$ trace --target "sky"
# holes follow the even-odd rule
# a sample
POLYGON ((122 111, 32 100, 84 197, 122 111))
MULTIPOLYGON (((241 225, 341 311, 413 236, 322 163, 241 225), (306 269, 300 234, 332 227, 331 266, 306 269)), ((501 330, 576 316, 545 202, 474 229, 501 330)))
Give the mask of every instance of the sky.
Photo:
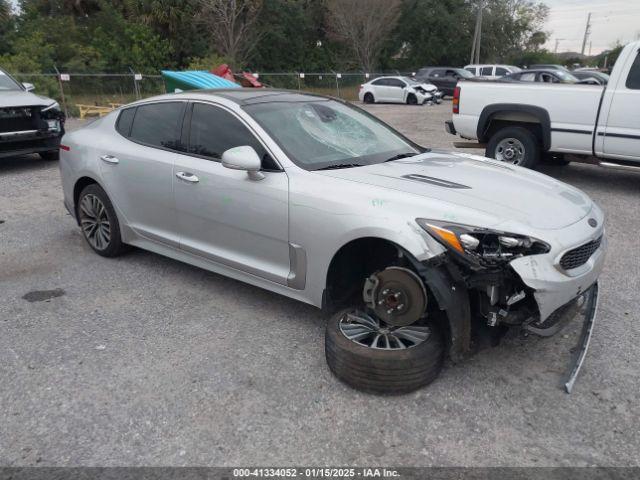
POLYGON ((586 45, 585 54, 589 54, 589 45, 591 41, 591 54, 596 54, 611 48, 618 41, 623 44, 640 38, 640 0, 543 0, 550 8, 549 17, 544 28, 549 34, 549 40, 545 47, 554 52, 557 38, 558 42, 558 52, 580 52, 586 25, 588 13, 591 12, 591 33, 586 45))

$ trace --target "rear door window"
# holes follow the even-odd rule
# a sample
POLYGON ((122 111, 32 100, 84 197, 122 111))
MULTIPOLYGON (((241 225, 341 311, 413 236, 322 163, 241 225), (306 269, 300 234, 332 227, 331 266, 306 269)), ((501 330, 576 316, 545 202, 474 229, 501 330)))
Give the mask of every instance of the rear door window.
POLYGON ((636 56, 635 60, 630 69, 629 74, 626 81, 626 87, 630 89, 640 89, 640 51, 636 56))
POLYGON ((394 79, 392 78, 387 80, 389 86, 394 87, 404 88, 406 85, 404 82, 398 79, 394 79))
POLYGON ((374 81, 373 80, 372 84, 378 86, 382 86, 386 85, 386 79, 378 79, 374 81))
POLYGON ((185 105, 187 105, 183 102, 165 102, 138 106, 134 117, 130 135, 131 140, 150 146, 176 150, 180 150, 180 141, 181 127, 185 105))
POLYGON ((485 66, 487 67, 482 67, 481 71, 481 75, 484 76, 492 76, 493 74, 493 67, 491 66, 485 66))

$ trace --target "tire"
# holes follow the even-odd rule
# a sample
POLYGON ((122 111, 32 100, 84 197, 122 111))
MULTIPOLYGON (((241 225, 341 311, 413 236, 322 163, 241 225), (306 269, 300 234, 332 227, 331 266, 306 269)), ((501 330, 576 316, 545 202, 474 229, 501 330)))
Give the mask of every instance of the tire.
POLYGON ((341 311, 332 316, 326 325, 325 340, 325 352, 327 364, 335 376, 348 385, 356 389, 377 394, 401 394, 411 392, 429 384, 437 378, 442 368, 444 356, 444 342, 440 331, 433 322, 427 325, 430 331, 428 338, 421 343, 404 349, 385 350, 368 347, 347 338, 341 329, 340 323, 347 313, 355 312, 353 307, 341 311))
POLYGON ((364 96, 363 101, 365 102, 363 103, 370 104, 375 103, 375 100, 373 94, 369 92, 367 92, 364 96))
POLYGON ((39 156, 44 160, 49 161, 58 161, 60 156, 59 150, 51 150, 53 151, 39 152, 39 156))
POLYGON ((525 128, 521 127, 507 127, 497 131, 490 139, 487 145, 485 156, 523 167, 528 168, 534 168, 540 159, 540 143, 534 134, 525 128))
POLYGON ((97 184, 90 184, 81 191, 76 208, 78 218, 84 238, 92 249, 101 256, 108 257, 115 257, 128 250, 128 246, 122 243, 119 223, 114 209, 105 191, 97 184), (108 225, 108 234, 105 229, 105 221, 108 225), (96 223, 96 218, 102 220, 96 223), (90 228, 93 223, 94 228, 90 228))
POLYGON ((417 98, 414 94, 410 94, 407 96, 406 103, 409 105, 417 105, 418 101, 417 102, 417 98))

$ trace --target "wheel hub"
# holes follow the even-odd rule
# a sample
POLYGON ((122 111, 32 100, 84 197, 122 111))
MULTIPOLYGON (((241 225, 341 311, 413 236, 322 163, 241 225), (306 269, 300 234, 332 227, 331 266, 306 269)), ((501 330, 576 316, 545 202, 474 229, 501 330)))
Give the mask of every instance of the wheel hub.
POLYGON ((390 267, 369 277, 365 283, 363 294, 365 302, 381 320, 392 326, 406 326, 415 322, 425 313, 427 302, 426 290, 420 278, 411 270, 399 267, 390 267))
POLYGON ((497 144, 495 152, 495 158, 500 161, 506 162, 518 165, 524 161, 525 155, 525 148, 522 142, 515 138, 505 138, 497 144))

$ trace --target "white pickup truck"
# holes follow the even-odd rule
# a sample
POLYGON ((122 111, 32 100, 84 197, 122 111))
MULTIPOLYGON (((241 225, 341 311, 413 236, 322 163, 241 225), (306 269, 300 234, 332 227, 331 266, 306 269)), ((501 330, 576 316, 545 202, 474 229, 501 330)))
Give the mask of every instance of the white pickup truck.
POLYGON ((564 154, 576 155, 572 159, 595 157, 601 166, 634 169, 640 169, 640 40, 627 45, 620 54, 606 87, 576 84, 556 84, 465 80, 459 82, 454 93, 452 121, 447 121, 445 127, 448 132, 478 142, 470 145, 486 147, 486 156, 526 167, 533 167, 543 155, 566 162, 564 154))

